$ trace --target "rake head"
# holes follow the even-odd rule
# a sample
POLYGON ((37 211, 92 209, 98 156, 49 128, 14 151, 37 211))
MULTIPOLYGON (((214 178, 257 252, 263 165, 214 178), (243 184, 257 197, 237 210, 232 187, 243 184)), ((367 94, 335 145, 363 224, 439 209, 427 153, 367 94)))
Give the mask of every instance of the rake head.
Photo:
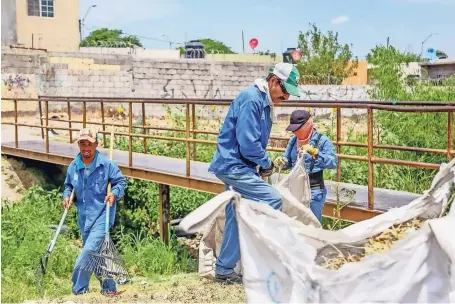
POLYGON ((41 296, 43 295, 43 292, 42 281, 46 273, 48 261, 50 254, 49 252, 45 252, 47 253, 39 259, 39 263, 36 271, 35 282, 36 285, 41 296))
POLYGON ((108 278, 117 277, 124 278, 129 276, 126 265, 109 236, 106 236, 103 240, 98 247, 97 251, 89 251, 87 255, 83 259, 81 262, 81 269, 89 272, 93 272, 102 278, 108 278))

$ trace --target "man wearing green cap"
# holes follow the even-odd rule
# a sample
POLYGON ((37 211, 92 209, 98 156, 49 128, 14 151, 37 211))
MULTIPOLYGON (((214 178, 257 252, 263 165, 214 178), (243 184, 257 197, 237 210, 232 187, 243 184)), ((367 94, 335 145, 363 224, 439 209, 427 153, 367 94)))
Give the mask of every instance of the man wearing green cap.
MULTIPOLYGON (((274 68, 270 69, 266 79, 257 79, 254 84, 240 92, 232 102, 218 137, 217 149, 208 171, 214 174, 228 187, 232 186, 242 197, 267 204, 276 209, 281 210, 281 196, 275 189, 261 178, 272 175, 274 166, 266 151, 274 117, 273 110, 275 105, 288 100, 290 95, 299 96, 298 84, 300 76, 294 65, 287 63, 278 63, 274 68)), ((240 251, 238 229, 233 202, 226 205, 225 214, 226 218, 220 254, 216 262, 216 280, 225 283, 241 283, 243 278, 235 273, 234 269, 240 257, 240 251)))

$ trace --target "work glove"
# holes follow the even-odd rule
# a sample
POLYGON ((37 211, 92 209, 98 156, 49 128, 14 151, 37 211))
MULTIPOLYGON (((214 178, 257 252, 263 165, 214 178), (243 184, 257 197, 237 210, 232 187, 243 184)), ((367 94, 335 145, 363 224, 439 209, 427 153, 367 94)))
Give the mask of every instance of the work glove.
POLYGON ((303 145, 300 149, 300 151, 305 151, 309 154, 315 159, 319 151, 317 148, 307 144, 305 145, 303 145))
POLYGON ((274 167, 274 163, 272 162, 270 167, 266 169, 262 168, 261 166, 259 169, 259 173, 261 177, 267 177, 271 175, 272 175, 274 167))
POLYGON ((286 165, 288 161, 286 157, 280 156, 276 158, 274 162, 274 166, 280 169, 286 166, 286 165))

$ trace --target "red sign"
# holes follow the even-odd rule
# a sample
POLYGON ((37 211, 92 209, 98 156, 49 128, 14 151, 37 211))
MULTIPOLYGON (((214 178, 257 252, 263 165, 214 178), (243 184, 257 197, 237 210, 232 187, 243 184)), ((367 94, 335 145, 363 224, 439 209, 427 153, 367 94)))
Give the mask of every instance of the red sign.
POLYGON ((258 40, 256 38, 252 38, 249 42, 250 47, 254 50, 258 45, 258 40))

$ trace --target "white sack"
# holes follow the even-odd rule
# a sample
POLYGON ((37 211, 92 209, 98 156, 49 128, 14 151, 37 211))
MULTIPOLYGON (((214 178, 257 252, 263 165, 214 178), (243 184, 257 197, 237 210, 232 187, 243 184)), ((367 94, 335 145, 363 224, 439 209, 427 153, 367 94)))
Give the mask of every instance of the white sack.
MULTIPOLYGON (((321 227, 321 225, 309 207, 311 196, 310 186, 308 176, 304 166, 304 157, 299 158, 289 174, 283 175, 280 180, 277 179, 273 186, 278 190, 282 197, 282 203, 283 205, 282 212, 288 216, 304 224, 316 227, 321 227)), ((201 222, 197 227, 192 227, 192 233, 202 231, 202 236, 199 246, 199 255, 198 272, 202 277, 213 278, 215 275, 215 263, 220 251, 224 228, 225 218, 224 208, 220 209, 215 217, 206 218, 206 214, 211 211, 205 210, 210 201, 201 206, 182 220, 179 226, 186 230, 187 223, 201 222)), ((240 260, 235 270, 237 273, 241 273, 240 260)))
MULTIPOLYGON (((454 169, 455 159, 448 164, 442 164, 439 172, 435 177, 429 190, 420 197, 407 205, 390 211, 338 231, 329 231, 305 225, 266 205, 242 198, 233 191, 226 191, 193 212, 201 219, 201 213, 207 213, 206 220, 216 216, 216 210, 222 209, 234 196, 238 198, 236 206, 244 280, 247 302, 264 303, 312 303, 409 302, 450 302, 455 294, 455 238, 453 234, 455 230, 455 207, 447 217, 436 218, 446 206, 454 180, 454 169), (374 255, 363 258, 360 262, 346 264, 336 271, 328 270, 315 263, 324 255, 328 255, 333 245, 362 245, 367 238, 378 234, 395 224, 401 223, 418 216, 428 218, 422 228, 396 243, 387 253, 374 255)), ((181 228, 190 230, 202 223, 190 214, 181 228)))

